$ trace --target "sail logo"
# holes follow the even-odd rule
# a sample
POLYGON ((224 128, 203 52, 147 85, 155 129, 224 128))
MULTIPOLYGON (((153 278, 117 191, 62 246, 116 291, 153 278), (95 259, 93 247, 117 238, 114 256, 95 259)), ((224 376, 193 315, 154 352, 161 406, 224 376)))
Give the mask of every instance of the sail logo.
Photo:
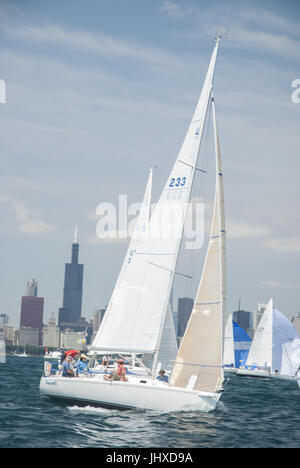
POLYGON ((0 79, 0 103, 6 103, 6 84, 4 80, 0 79))
POLYGON ((292 92, 291 96, 291 99, 293 103, 298 104, 300 103, 300 79, 295 79, 294 81, 293 79, 292 85, 291 83, 292 88, 297 88, 292 92))

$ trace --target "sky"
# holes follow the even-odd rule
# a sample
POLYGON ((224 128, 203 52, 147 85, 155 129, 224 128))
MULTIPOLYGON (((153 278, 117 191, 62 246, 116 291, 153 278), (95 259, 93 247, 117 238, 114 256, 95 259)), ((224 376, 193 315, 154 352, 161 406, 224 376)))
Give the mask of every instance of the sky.
MULTIPOLYGON (((154 172, 153 199, 157 200, 178 153, 200 92, 214 44, 213 35, 228 30, 220 45, 214 85, 223 164, 227 234, 227 311, 236 310, 239 300, 243 309, 255 311, 258 303, 266 303, 272 296, 276 307, 289 317, 300 311, 300 280, 299 276, 300 242, 299 182, 300 164, 300 104, 292 100, 293 82, 300 78, 300 8, 297 1, 272 1, 132 0, 72 0, 44 2, 36 0, 0 1, 0 78, 6 83, 6 103, 0 103, 1 170, 0 175, 0 260, 0 313, 8 313, 12 325, 19 326, 21 299, 28 281, 36 277, 39 286, 38 293, 45 298, 44 323, 62 304, 65 261, 70 261, 74 228, 77 224, 81 261, 84 265, 83 306, 82 315, 89 319, 95 310, 104 307, 108 302, 128 245, 128 239, 100 240, 96 237, 97 205, 106 202, 117 204, 119 195, 127 194, 129 203, 142 201, 149 167, 157 167, 154 172)), ((174 296, 191 295, 194 285, 174 291, 174 296)), ((198 274, 203 266, 196 265, 198 274)))

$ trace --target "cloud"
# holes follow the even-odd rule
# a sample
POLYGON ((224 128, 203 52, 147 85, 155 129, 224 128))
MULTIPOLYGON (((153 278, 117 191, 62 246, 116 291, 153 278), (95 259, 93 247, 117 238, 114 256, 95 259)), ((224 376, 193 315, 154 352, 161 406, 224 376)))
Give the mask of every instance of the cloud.
POLYGON ((184 12, 178 5, 173 2, 169 1, 165 1, 165 2, 161 8, 161 10, 167 14, 168 16, 178 18, 184 16, 184 12))
POLYGON ((43 26, 20 24, 17 28, 13 25, 9 24, 1 24, 0 29, 7 36, 16 38, 36 44, 45 44, 59 46, 65 49, 72 49, 77 51, 86 52, 104 57, 114 57, 138 60, 139 62, 158 64, 164 67, 177 66, 181 66, 181 62, 174 54, 152 47, 145 46, 138 42, 124 40, 116 36, 105 34, 100 32, 94 33, 84 30, 68 28, 53 24, 41 25, 43 26))
POLYGON ((300 251, 300 238, 298 237, 279 237, 277 238, 269 238, 265 240, 264 245, 266 247, 280 252, 291 253, 299 253, 300 251))
POLYGON ((6 194, 0 194, 0 202, 6 205, 14 212, 15 218, 16 223, 19 231, 28 234, 44 234, 57 229, 57 226, 45 222, 40 219, 39 213, 28 208, 23 201, 17 199, 10 195, 6 194))
POLYGON ((238 221, 228 220, 226 230, 229 237, 239 239, 250 237, 261 237, 265 236, 269 234, 269 230, 268 226, 264 225, 258 225, 247 223, 242 221, 238 221))
POLYGON ((276 281, 272 280, 270 281, 262 281, 259 283, 263 286, 274 288, 285 288, 289 289, 300 288, 300 284, 290 283, 283 283, 279 281, 276 281))
POLYGON ((88 237, 85 241, 88 244, 94 245, 98 245, 106 243, 114 243, 112 244, 128 242, 129 238, 129 235, 127 231, 121 231, 115 230, 117 231, 106 231, 106 233, 105 237, 101 238, 96 235, 88 237))

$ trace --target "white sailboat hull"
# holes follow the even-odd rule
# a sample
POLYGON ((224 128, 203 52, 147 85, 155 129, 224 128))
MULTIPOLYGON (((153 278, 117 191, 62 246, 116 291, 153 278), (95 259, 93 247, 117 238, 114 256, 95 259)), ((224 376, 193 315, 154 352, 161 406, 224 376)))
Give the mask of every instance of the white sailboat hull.
POLYGON ((239 369, 236 371, 236 375, 240 376, 244 376, 262 378, 270 378, 282 380, 295 380, 295 376, 286 375, 273 372, 269 372, 264 370, 253 370, 243 369, 239 369))
POLYGON ((103 380, 103 378, 95 376, 91 377, 67 378, 59 376, 52 376, 48 377, 42 377, 40 384, 40 390, 41 394, 54 398, 72 402, 88 404, 106 407, 114 407, 128 409, 136 408, 161 411, 165 412, 182 411, 194 411, 209 412, 214 410, 220 398, 221 393, 216 393, 204 392, 175 387, 169 385, 152 379, 145 379, 137 378, 128 382, 115 381, 111 382, 103 380))

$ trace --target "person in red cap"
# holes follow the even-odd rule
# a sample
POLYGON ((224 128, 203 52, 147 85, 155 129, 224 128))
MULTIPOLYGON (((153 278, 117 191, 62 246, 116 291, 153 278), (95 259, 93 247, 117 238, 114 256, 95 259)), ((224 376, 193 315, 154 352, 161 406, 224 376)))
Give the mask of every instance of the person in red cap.
POLYGON ((80 351, 72 349, 73 350, 69 350, 65 352, 65 356, 70 356, 74 359, 76 356, 80 354, 80 351))
POLYGON ((128 381, 126 374, 127 370, 124 364, 124 360, 123 359, 119 359, 117 362, 118 364, 117 369, 114 371, 109 375, 104 375, 104 379, 107 380, 126 381, 128 381))

